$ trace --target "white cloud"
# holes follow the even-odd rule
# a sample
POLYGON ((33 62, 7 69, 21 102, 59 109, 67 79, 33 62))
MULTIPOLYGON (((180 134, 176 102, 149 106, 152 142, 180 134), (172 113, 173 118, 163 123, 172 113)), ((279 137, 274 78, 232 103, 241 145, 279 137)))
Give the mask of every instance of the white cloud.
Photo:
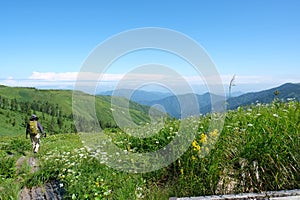
POLYGON ((15 79, 11 76, 9 77, 5 80, 3 80, 0 84, 5 85, 13 86, 17 86, 18 84, 16 80, 13 80, 15 79))
MULTIPOLYGON (((295 77, 288 77, 284 76, 280 77, 266 76, 242 75, 236 75, 235 78, 234 83, 238 85, 243 84, 275 84, 289 82, 300 82, 300 79, 295 77)), ((189 82, 194 84, 198 82, 200 84, 204 84, 205 82, 210 83, 217 83, 220 79, 224 85, 228 85, 233 77, 233 75, 222 75, 218 76, 214 75, 214 76, 203 77, 199 76, 185 76, 185 79, 189 82)))
POLYGON ((89 72, 64 72, 60 73, 54 72, 33 72, 31 76, 28 78, 29 80, 46 81, 70 81, 74 82, 78 80, 79 81, 87 81, 96 80, 111 81, 115 81, 120 79, 124 76, 121 74, 104 74, 89 72))
MULTIPOLYGON (((106 89, 108 88, 112 89, 116 84, 124 82, 129 85, 131 84, 135 86, 140 83, 155 82, 155 81, 169 84, 178 85, 179 88, 182 83, 182 77, 190 84, 204 86, 207 84, 219 84, 228 85, 233 76, 233 75, 208 76, 204 78, 200 76, 173 76, 169 74, 156 72, 147 73, 115 74, 104 74, 88 72, 60 72, 62 73, 54 72, 38 72, 34 71, 27 79, 15 79, 12 77, 8 77, 7 79, 0 81, 0 84, 10 86, 36 87, 39 88, 64 89, 73 89, 76 82, 85 87, 92 87, 98 83, 106 89)), ((276 86, 288 82, 300 82, 299 78, 295 76, 288 76, 274 77, 266 75, 267 76, 255 76, 237 75, 235 79, 235 84, 243 90, 243 84, 248 87, 255 86, 264 89, 264 86, 276 86)))
POLYGON ((31 80, 35 80, 52 81, 72 81, 76 80, 78 73, 76 72, 66 72, 62 73, 50 72, 33 72, 31 76, 27 79, 31 80))
POLYGON ((105 82, 110 81, 114 82, 122 80, 125 81, 132 81, 141 80, 148 81, 163 80, 167 78, 172 81, 177 81, 180 77, 171 76, 167 74, 153 73, 142 74, 142 73, 119 74, 104 74, 89 72, 66 72, 62 73, 50 72, 33 72, 29 78, 28 79, 32 81, 38 81, 36 82, 42 81, 47 82, 68 81, 73 81, 71 82, 80 81, 103 81, 105 82))

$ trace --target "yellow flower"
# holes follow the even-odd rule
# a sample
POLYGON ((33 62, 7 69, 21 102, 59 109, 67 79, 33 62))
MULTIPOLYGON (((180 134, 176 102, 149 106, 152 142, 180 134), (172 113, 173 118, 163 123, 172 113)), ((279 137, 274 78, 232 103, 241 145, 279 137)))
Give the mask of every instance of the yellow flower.
POLYGON ((200 147, 196 140, 194 140, 192 144, 192 145, 194 148, 194 150, 200 151, 200 147))
POLYGON ((194 147, 197 146, 197 141, 195 139, 192 143, 193 148, 194 147))
POLYGON ((209 148, 207 147, 205 147, 205 152, 208 153, 209 152, 209 148))
POLYGON ((210 133, 210 136, 214 138, 216 138, 220 135, 219 134, 217 129, 214 129, 214 131, 210 133))
POLYGON ((207 141, 207 137, 203 132, 200 137, 201 137, 200 140, 201 143, 206 143, 207 141))
POLYGON ((100 186, 99 182, 95 182, 96 187, 99 187, 100 186))
POLYGON ((183 176, 184 172, 183 168, 182 167, 180 170, 180 172, 183 176))
POLYGON ((191 159, 192 157, 192 160, 196 160, 196 157, 192 155, 191 159))

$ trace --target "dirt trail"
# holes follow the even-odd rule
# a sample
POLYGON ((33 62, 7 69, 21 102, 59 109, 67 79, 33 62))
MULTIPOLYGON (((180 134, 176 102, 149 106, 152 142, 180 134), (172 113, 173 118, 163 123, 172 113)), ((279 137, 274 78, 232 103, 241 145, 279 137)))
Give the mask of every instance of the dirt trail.
MULTIPOLYGON (((60 187, 60 182, 56 180, 46 183, 41 187, 36 187, 30 188, 24 187, 20 192, 18 198, 18 200, 59 200, 63 199, 63 197, 64 189, 60 187)), ((17 174, 26 160, 28 164, 31 168, 31 173, 33 173, 39 170, 38 159, 33 157, 29 157, 27 160, 26 157, 22 156, 23 157, 19 158, 16 164, 17 168, 17 174)))

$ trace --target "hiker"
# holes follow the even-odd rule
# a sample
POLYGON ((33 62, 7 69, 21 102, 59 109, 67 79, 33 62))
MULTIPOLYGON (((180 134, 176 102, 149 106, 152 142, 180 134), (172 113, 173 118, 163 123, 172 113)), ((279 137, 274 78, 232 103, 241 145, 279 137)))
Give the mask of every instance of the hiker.
POLYGON ((26 140, 28 137, 28 133, 30 136, 31 142, 32 144, 33 152, 36 153, 38 152, 40 144, 40 133, 44 135, 44 137, 46 137, 46 133, 44 132, 43 128, 39 122, 38 123, 38 118, 37 116, 33 114, 30 119, 29 123, 27 124, 26 131, 26 140))

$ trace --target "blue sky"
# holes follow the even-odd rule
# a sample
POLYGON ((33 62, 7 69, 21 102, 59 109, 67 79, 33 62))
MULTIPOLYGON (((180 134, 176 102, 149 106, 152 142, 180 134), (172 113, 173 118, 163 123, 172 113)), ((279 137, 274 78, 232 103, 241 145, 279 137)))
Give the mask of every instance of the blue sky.
MULTIPOLYGON (((161 1, 155 0, 148 1, 144 0, 116 1, 103 0, 85 1, 39 1, 35 0, 21 1, 0 1, 0 65, 1 69, 0 84, 43 87, 63 88, 71 87, 74 76, 81 68, 84 61, 96 46, 108 38, 121 32, 132 29, 147 27, 158 27, 171 29, 185 34, 201 45, 209 55, 215 64, 226 86, 233 74, 236 74, 236 90, 243 91, 259 90, 276 86, 286 82, 300 82, 300 1, 256 0, 235 1, 207 0, 172 1, 168 0, 161 1)), ((122 67, 117 66, 109 72, 117 76, 127 71, 125 63, 122 67)), ((180 69, 180 61, 176 68, 181 74, 186 71, 180 69)), ((155 58, 159 61, 165 55, 161 55, 155 58)), ((129 67, 130 63, 130 56, 126 61, 129 67)), ((148 56, 146 51, 143 56, 148 56)), ((173 59, 172 64, 177 60, 173 59)))

